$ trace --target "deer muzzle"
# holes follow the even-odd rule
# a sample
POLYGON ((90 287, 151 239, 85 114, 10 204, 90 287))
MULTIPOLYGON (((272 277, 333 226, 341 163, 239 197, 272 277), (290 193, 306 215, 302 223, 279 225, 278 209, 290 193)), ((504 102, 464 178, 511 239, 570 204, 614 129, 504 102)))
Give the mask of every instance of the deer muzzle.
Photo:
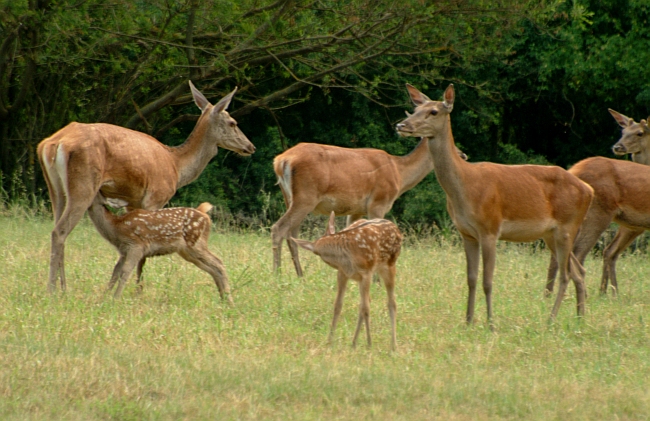
POLYGON ((406 122, 401 122, 396 125, 396 129, 397 133, 403 136, 407 136, 414 131, 413 130, 411 126, 411 125, 406 122))

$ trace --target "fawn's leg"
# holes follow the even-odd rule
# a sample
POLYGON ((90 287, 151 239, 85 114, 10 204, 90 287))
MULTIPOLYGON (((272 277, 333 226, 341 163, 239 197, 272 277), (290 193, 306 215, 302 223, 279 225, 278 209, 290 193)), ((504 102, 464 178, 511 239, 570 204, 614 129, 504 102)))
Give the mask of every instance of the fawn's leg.
POLYGON ((394 291, 396 269, 395 265, 387 265, 377 269, 384 282, 387 293, 387 304, 390 322, 391 324, 391 348, 393 352, 397 349, 396 340, 396 303, 394 291))
POLYGON ((370 289, 372 277, 372 273, 363 273, 359 284, 360 294, 359 316, 356 329, 353 340, 353 347, 356 347, 357 339, 361 329, 362 324, 365 324, 367 336, 368 347, 371 347, 371 338, 369 322, 370 300, 370 289))
POLYGON ((346 290, 348 278, 346 276, 342 271, 337 271, 337 294, 334 307, 334 313, 329 335, 328 338, 328 344, 331 344, 333 341, 334 332, 336 328, 337 322, 340 315, 342 309, 343 301, 346 290))

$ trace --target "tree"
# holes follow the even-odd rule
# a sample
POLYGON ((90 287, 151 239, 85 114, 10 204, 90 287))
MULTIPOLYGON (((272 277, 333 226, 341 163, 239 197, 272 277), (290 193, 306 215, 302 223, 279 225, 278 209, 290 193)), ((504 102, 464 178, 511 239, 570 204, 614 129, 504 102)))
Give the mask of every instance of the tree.
MULTIPOLYGON (((392 124, 407 105, 403 82, 414 82, 422 89, 435 88, 443 78, 467 86, 468 97, 486 95, 480 81, 467 78, 468 71, 506 55, 513 44, 512 31, 518 28, 522 20, 543 21, 545 5, 530 1, 506 0, 489 4, 476 0, 397 1, 211 0, 158 0, 133 2, 125 0, 22 0, 3 3, 0 16, 0 37, 3 41, 0 56, 0 94, 8 111, 4 114, 0 140, 3 150, 2 171, 6 176, 20 168, 33 169, 33 149, 38 142, 72 120, 90 122, 103 121, 145 131, 172 145, 184 138, 197 115, 187 88, 187 79, 193 80, 204 92, 217 98, 237 85, 239 89, 232 112, 246 132, 263 140, 254 159, 246 164, 227 162, 218 169, 220 187, 196 185, 199 192, 208 190, 224 201, 257 202, 261 186, 273 184, 269 169, 271 156, 300 139, 305 127, 313 123, 304 120, 315 105, 317 118, 347 119, 350 103, 360 106, 352 115, 373 114, 372 124, 386 129, 386 137, 371 136, 377 129, 348 133, 359 139, 356 145, 393 148, 392 124), (339 101, 338 108, 327 105, 339 101), (318 96, 320 103, 310 102, 318 96)), ((43 187, 41 182, 29 186, 32 193, 43 187)), ((321 132, 322 141, 332 142, 321 132)))

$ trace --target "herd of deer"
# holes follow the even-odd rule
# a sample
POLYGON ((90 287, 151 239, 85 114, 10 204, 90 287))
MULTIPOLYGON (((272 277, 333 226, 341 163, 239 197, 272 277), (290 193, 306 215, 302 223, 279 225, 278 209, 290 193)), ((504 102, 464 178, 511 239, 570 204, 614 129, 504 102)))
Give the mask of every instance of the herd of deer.
MULTIPOLYGON (((391 347, 396 349, 394 284, 396 262, 401 250, 402 235, 392 222, 382 219, 399 196, 416 185, 433 170, 446 194, 448 211, 462 238, 467 262, 468 299, 466 320, 473 321, 480 256, 483 261, 483 283, 489 324, 492 318, 491 296, 497 240, 528 242, 543 239, 551 253, 546 292, 551 294, 558 269, 560 285, 550 319, 556 318, 570 278, 576 287, 578 316, 584 314, 586 294, 583 263, 587 255, 612 220, 620 225, 617 234, 605 250, 601 289, 606 294, 609 281, 614 295, 618 288, 615 266, 619 254, 650 226, 650 130, 645 119, 638 123, 614 110, 608 110, 624 130, 613 150, 616 155, 631 154, 634 162, 595 157, 578 162, 568 171, 556 166, 470 163, 454 143, 450 117, 456 96, 452 84, 445 90, 442 101, 433 101, 414 87, 406 85, 416 110, 396 126, 398 135, 422 138, 410 155, 398 157, 377 149, 350 149, 304 142, 275 157, 273 166, 288 209, 272 228, 273 267, 276 272, 280 268, 282 240, 286 240, 297 274, 302 277, 298 246, 313 252, 338 271, 338 288, 329 340, 333 335, 341 309, 348 278, 359 282, 361 299, 353 346, 364 324, 370 346, 369 311, 371 277, 377 272, 385 282, 391 326, 391 347), (310 213, 331 215, 325 235, 312 243, 298 239, 300 223, 310 213), (335 233, 334 215, 347 215, 347 228, 335 233)), ((176 253, 212 276, 222 297, 233 302, 223 262, 208 250, 207 243, 211 223, 207 213, 212 206, 205 202, 197 208, 162 208, 179 188, 195 180, 221 147, 247 157, 256 150, 226 110, 237 89, 213 105, 189 82, 193 100, 203 113, 184 145, 168 148, 149 135, 108 124, 70 124, 39 144, 38 155, 49 190, 55 222, 51 237, 51 252, 48 290, 55 293, 58 278, 65 292, 64 242, 86 211, 101 235, 121 253, 108 286, 108 291, 118 284, 115 296, 119 297, 130 274, 136 268, 138 287, 146 257, 176 253), (117 216, 105 207, 126 208, 127 213, 117 216)))

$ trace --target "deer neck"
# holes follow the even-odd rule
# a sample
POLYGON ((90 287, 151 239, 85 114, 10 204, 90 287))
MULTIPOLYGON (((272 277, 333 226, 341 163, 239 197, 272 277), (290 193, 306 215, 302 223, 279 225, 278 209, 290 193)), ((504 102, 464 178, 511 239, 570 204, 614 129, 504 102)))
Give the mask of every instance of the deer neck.
POLYGON ((176 162, 179 176, 178 185, 179 188, 188 184, 195 180, 202 172, 213 157, 217 154, 218 150, 217 143, 211 137, 208 123, 210 112, 204 112, 199 119, 194 129, 184 143, 172 149, 172 153, 176 162))
POLYGON ((91 207, 88 210, 88 215, 99 233, 105 239, 112 244, 117 247, 117 239, 115 227, 117 217, 108 210, 100 203, 93 203, 91 207))
POLYGON ((430 152, 433 158, 434 170, 439 183, 445 192, 450 202, 455 203, 461 202, 464 195, 463 177, 465 172, 471 165, 463 160, 457 153, 452 133, 450 119, 448 116, 445 124, 440 132, 433 137, 428 138, 430 152))
POLYGON ((400 195, 414 187, 416 185, 433 170, 434 164, 432 156, 429 149, 429 143, 426 138, 422 138, 416 147, 407 155, 395 159, 396 165, 401 177, 400 195))
POLYGON ((646 150, 642 150, 644 151, 632 154, 632 161, 643 165, 650 165, 650 153, 646 150))

